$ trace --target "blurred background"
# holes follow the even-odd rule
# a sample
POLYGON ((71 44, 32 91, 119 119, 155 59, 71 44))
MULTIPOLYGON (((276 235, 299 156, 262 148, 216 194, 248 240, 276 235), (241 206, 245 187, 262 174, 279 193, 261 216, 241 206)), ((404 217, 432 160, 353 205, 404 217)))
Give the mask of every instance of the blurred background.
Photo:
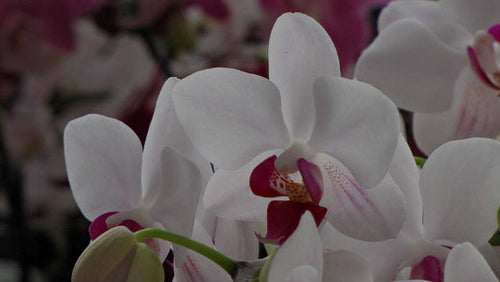
POLYGON ((67 122, 86 113, 98 113, 125 121, 144 140, 159 91, 167 77, 174 76, 182 78, 200 69, 218 66, 230 67, 267 77, 267 43, 272 25, 277 17, 286 11, 303 12, 317 19, 329 33, 338 50, 343 76, 350 77, 357 58, 376 33, 376 20, 381 8, 390 0, 0 0, 0 281, 69 281, 73 265, 90 240, 87 230, 90 222, 81 215, 72 197, 66 176, 62 144, 62 133, 67 122))

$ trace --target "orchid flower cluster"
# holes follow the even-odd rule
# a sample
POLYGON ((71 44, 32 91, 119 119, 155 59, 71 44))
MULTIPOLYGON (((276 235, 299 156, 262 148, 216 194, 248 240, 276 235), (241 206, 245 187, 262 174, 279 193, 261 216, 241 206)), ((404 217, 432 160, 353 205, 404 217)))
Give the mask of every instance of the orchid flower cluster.
POLYGON ((169 252, 173 252, 174 281, 498 281, 500 262, 498 258, 500 207, 500 142, 495 139, 500 131, 497 54, 498 50, 500 1, 441 0, 437 1, 402 0, 392 2, 382 12, 379 22, 380 35, 363 53, 356 67, 353 80, 341 77, 337 51, 328 34, 317 21, 302 13, 285 13, 276 20, 269 39, 269 79, 230 68, 211 68, 194 73, 182 79, 169 78, 162 88, 144 146, 130 128, 115 119, 93 114, 70 121, 64 132, 64 146, 68 176, 73 194, 84 216, 92 222, 89 229, 92 241, 75 264, 72 281, 164 281, 163 265, 169 252), (418 145, 428 154, 428 159, 415 159, 400 129, 401 124, 397 106, 416 111, 414 123, 418 145), (259 244, 264 247, 266 255, 259 256, 259 244))

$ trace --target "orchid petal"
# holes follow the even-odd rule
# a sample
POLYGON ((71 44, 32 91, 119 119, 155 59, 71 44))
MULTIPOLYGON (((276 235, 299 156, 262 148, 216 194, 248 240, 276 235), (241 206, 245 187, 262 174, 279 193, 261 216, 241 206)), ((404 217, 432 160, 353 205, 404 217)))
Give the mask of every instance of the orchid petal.
MULTIPOLYGON (((150 209, 150 213, 157 221, 161 222, 168 231, 184 236, 190 236, 192 231, 196 209, 199 198, 201 180, 199 171, 195 165, 179 153, 169 147, 165 147, 161 153, 161 169, 162 171, 160 183, 160 187, 165 188, 160 190, 158 195, 150 209)), ((178 262, 182 263, 185 256, 185 249, 180 250, 174 245, 174 251, 178 262)))
POLYGON ((407 207, 406 212, 406 218, 399 236, 404 235, 404 236, 416 239, 421 237, 422 231, 422 201, 419 186, 419 169, 416 164, 411 151, 404 137, 400 134, 398 144, 394 156, 389 169, 389 173, 402 192, 405 198, 407 207))
POLYGON ((465 242, 465 243, 456 245, 450 252, 445 263, 444 276, 444 280, 447 282, 457 282, 480 281, 488 282, 489 281, 498 281, 495 275, 486 261, 475 247, 470 242, 465 242))
POLYGON ((325 253, 323 257, 324 261, 323 270, 323 281, 336 282, 350 281, 365 282, 373 282, 373 277, 368 262, 362 257, 352 252, 343 250, 325 253))
POLYGON ((304 140, 308 138, 313 127, 314 121, 313 86, 314 81, 322 75, 329 74, 340 76, 339 62, 335 47, 326 31, 311 17, 298 13, 286 13, 279 17, 274 24, 269 41, 269 76, 271 81, 277 85, 282 97, 283 116, 293 139, 299 139, 304 140))
POLYGON ((427 160, 421 172, 420 183, 423 205, 424 220, 423 224, 426 237, 430 239, 447 240, 454 242, 469 241, 478 247, 487 242, 497 227, 496 213, 500 202, 500 143, 494 140, 479 138, 471 139, 449 142, 435 150, 427 160))
POLYGON ((426 27, 421 23, 412 19, 405 19, 390 24, 383 30, 371 45, 364 51, 359 59, 354 76, 360 80, 371 84, 379 89, 400 107, 411 111, 426 112, 441 111, 449 107, 452 101, 453 88, 455 80, 460 70, 468 63, 465 55, 448 47, 441 41, 426 27), (424 47, 421 42, 426 42, 424 47))
POLYGON ((218 250, 233 259, 238 261, 247 260, 253 260, 258 259, 259 253, 259 242, 256 236, 255 237, 256 224, 252 222, 243 221, 227 220, 223 218, 217 218, 217 220, 212 240, 218 250))
POLYGON ((346 169, 332 158, 325 155, 319 155, 315 163, 322 164, 320 167, 323 173, 325 186, 323 199, 320 204, 328 208, 327 219, 338 230, 343 233, 354 238, 367 241, 378 241, 393 238, 397 235, 403 224, 405 217, 406 203, 403 195, 399 188, 389 174, 378 184, 374 188, 365 191, 354 179, 346 169))
POLYGON ((425 113, 416 113, 413 120, 414 128, 414 135, 418 146, 424 153, 429 154, 440 145, 452 140, 473 137, 473 136, 495 138, 500 131, 500 100, 497 96, 497 92, 487 86, 474 74, 470 68, 465 68, 457 78, 455 86, 453 102, 450 108, 444 112, 424 114, 425 113))
POLYGON ((477 30, 487 30, 490 26, 500 23, 500 2, 493 0, 477 0, 473 1, 465 0, 440 0, 439 3, 443 11, 474 34, 477 30))
MULTIPOLYGON (((190 250, 188 250, 186 259, 184 259, 182 263, 177 263, 177 256, 174 257, 174 270, 175 274, 174 281, 179 282, 196 282, 215 281, 226 282, 232 281, 231 277, 219 266, 212 261, 202 255, 190 250)), ((190 238, 201 243, 209 247, 214 248, 214 246, 209 235, 199 223, 196 220, 193 229, 193 236, 190 238)))
POLYGON ((286 280, 282 280, 284 281, 291 282, 321 282, 321 276, 317 269, 309 265, 301 265, 294 268, 290 271, 289 275, 286 280))
POLYGON ((401 266, 401 262, 406 261, 412 257, 414 251, 411 246, 411 243, 404 240, 395 239, 391 239, 379 242, 372 242, 360 241, 344 235, 336 230, 327 221, 320 227, 320 235, 322 242, 323 248, 334 251, 339 250, 345 250, 352 251, 368 261, 375 281, 381 282, 392 281, 399 270, 401 266))
POLYGON ((256 220, 265 221, 267 206, 273 199, 261 197, 253 194, 249 186, 249 182, 250 176, 255 167, 270 156, 278 153, 280 150, 272 150, 260 154, 246 165, 237 170, 232 171, 230 170, 218 169, 210 180, 206 188, 203 200, 203 204, 207 211, 214 214, 228 219, 249 220, 256 220))
POLYGON ((388 170, 398 140, 399 130, 399 117, 395 105, 375 88, 361 82, 338 77, 325 76, 316 81, 315 88, 316 124, 309 143, 316 151, 330 154, 340 161, 348 168, 363 188, 370 188, 380 182, 388 170))
POLYGON ((323 257, 321 243, 314 218, 308 211, 301 218, 296 230, 278 250, 275 255, 271 264, 268 276, 268 281, 285 281, 294 268, 298 266, 305 265, 311 266, 317 270, 320 276, 319 282, 321 278, 323 263, 323 257))
POLYGON ((390 24, 398 20, 407 19, 414 19, 420 22, 426 27, 444 43, 449 47, 454 49, 457 51, 465 53, 467 47, 473 35, 460 25, 458 25, 441 10, 439 2, 410 0, 411 1, 394 1, 384 8, 379 18, 378 25, 379 32, 385 29, 390 24))
POLYGON ((84 216, 91 221, 106 212, 128 210, 136 207, 141 199, 141 190, 140 177, 142 150, 140 141, 133 131, 124 124, 117 120, 98 115, 92 114, 71 121, 67 126, 64 132, 64 148, 69 182, 75 199, 84 216))
POLYGON ((288 133, 282 117, 280 97, 278 90, 272 83, 261 77, 232 69, 217 68, 201 71, 193 74, 178 82, 173 93, 174 106, 179 120, 193 143, 207 159, 223 169, 236 169, 245 164, 259 153, 271 149, 285 147, 289 140, 288 133))
MULTIPOLYGON (((206 183, 212 174, 210 164, 196 150, 185 133, 178 120, 173 105, 171 94, 175 85, 180 80, 172 77, 166 81, 159 95, 145 142, 143 156, 142 179, 143 194, 146 203, 152 203, 159 192, 159 186, 160 176, 162 172, 161 167, 161 152, 166 145, 177 150, 190 160, 195 163, 202 173, 202 183, 206 183)), ((163 187, 162 189, 167 189, 171 187, 163 187)))

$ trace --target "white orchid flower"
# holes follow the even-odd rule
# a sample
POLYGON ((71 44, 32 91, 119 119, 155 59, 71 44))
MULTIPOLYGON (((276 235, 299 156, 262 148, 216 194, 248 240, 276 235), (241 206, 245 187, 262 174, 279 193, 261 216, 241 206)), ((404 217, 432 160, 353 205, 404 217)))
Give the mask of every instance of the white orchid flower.
MULTIPOLYGON (((412 279, 424 274, 434 277, 445 277, 445 281, 497 281, 491 271, 500 272, 500 263, 495 256, 494 252, 488 241, 497 229, 496 213, 500 202, 500 143, 491 139, 478 138, 448 142, 434 151, 424 165, 419 177, 411 152, 405 143, 406 154, 395 154, 400 159, 393 161, 394 169, 399 169, 401 173, 393 173, 407 201, 407 219, 397 238, 379 242, 367 243, 344 236, 325 224, 321 231, 324 247, 331 250, 344 249, 354 251, 368 260, 374 273, 375 281, 391 281, 406 269, 413 273, 412 279), (470 266, 457 267, 455 263, 459 263, 463 260, 470 260, 470 266), (488 263, 481 257, 476 248, 481 251, 488 263), (454 270, 446 270, 449 266, 454 270), (461 280, 456 277, 462 275, 461 280)), ((444 281, 440 280, 427 279, 431 281, 444 281)))
MULTIPOLYGON (((92 239, 114 226, 123 225, 134 231, 148 227, 162 228, 190 238, 200 191, 201 178, 199 169, 186 156, 193 158, 191 143, 184 143, 180 126, 169 126, 164 122, 176 114, 168 101, 170 92, 177 80, 173 78, 166 82, 160 95, 143 151, 141 143, 133 131, 124 124, 117 120, 98 115, 88 115, 69 122, 64 133, 64 147, 69 181, 75 199, 84 216, 92 222, 90 229, 92 239)), ((165 244, 153 244, 152 247, 163 261, 169 251, 165 244)), ((175 253, 178 258, 182 257, 179 251, 175 253)))
POLYGON ((428 155, 440 145, 448 141, 471 137, 481 137, 496 138, 500 131, 500 99, 498 95, 500 87, 500 70, 498 50, 500 39, 500 2, 495 0, 445 0, 433 1, 408 0, 391 2, 382 12, 378 22, 379 35, 363 53, 358 62, 355 73, 357 79, 372 84, 393 100, 399 107, 415 112, 413 124, 415 138, 420 149, 428 155))
POLYGON ((404 200, 397 186, 386 174, 398 139, 399 118, 394 106, 380 91, 366 84, 340 77, 338 57, 334 46, 324 29, 315 21, 306 15, 289 13, 281 16, 276 22, 270 37, 269 54, 270 80, 232 69, 218 68, 201 71, 182 79, 176 86, 173 93, 174 106, 180 122, 196 148, 218 168, 208 184, 204 199, 205 207, 222 217, 245 220, 265 220, 267 206, 271 201, 261 196, 288 196, 291 201, 278 201, 268 223, 273 230, 266 239, 283 242, 298 224, 301 214, 307 210, 312 211, 318 225, 324 216, 345 234, 366 240, 382 240, 397 234, 404 217, 404 200), (373 187, 383 179, 386 185, 385 193, 367 194, 364 189, 373 187), (262 193, 258 196, 252 193, 248 183, 256 182, 262 193), (283 189, 273 179, 281 178, 283 189), (287 220, 279 217, 289 215, 287 220))

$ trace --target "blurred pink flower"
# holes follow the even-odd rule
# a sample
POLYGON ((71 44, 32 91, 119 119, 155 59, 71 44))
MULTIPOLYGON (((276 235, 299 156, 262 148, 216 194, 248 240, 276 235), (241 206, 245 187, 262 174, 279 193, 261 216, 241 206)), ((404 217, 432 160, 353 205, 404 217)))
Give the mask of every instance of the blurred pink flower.
POLYGON ((37 71, 42 70, 56 62, 60 55, 74 47, 74 41, 71 24, 74 18, 89 12, 100 5, 102 0, 83 1, 69 0, 54 0, 40 1, 18 0, 1 0, 0 5, 0 68, 6 71, 16 72, 37 71))
POLYGON ((349 76, 355 63, 361 52, 370 42, 374 35, 375 29, 371 27, 372 24, 369 10, 386 5, 390 0, 325 0, 301 1, 271 0, 259 0, 262 6, 272 17, 269 21, 271 24, 280 15, 285 12, 292 11, 307 13, 320 22, 331 37, 337 49, 340 61, 341 70, 343 76, 349 76))

